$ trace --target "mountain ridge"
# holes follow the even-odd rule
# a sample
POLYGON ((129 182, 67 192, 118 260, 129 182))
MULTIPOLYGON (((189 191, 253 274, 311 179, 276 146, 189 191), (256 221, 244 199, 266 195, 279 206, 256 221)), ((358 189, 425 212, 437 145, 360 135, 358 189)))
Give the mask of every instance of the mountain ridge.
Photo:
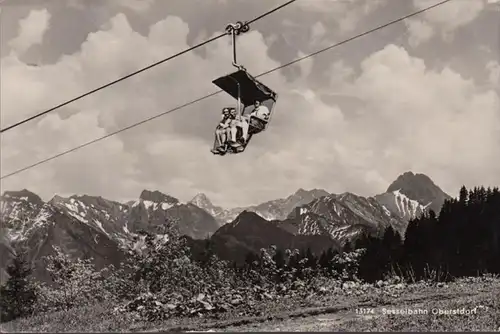
POLYGON ((316 198, 330 194, 322 189, 318 189, 304 190, 303 188, 299 188, 296 192, 285 198, 280 198, 263 202, 259 204, 242 207, 229 208, 227 209, 214 205, 206 195, 202 193, 197 194, 190 202, 191 203, 200 205, 200 207, 213 215, 219 220, 221 224, 225 224, 234 220, 242 211, 249 211, 256 212, 262 217, 268 220, 285 219, 289 213, 295 206, 306 203, 316 198))
MULTIPOLYGON (((7 246, 27 245, 32 248, 32 261, 38 261, 40 256, 50 254, 50 247, 56 245, 81 256, 109 253, 114 263, 127 248, 137 246, 137 235, 143 231, 156 232, 158 227, 169 221, 175 223, 180 233, 194 240, 209 238, 219 242, 220 251, 235 252, 241 261, 244 250, 256 251, 256 243, 264 246, 274 242, 269 236, 275 235, 276 243, 286 246, 315 247, 315 242, 321 245, 317 250, 333 245, 338 246, 352 241, 363 234, 380 235, 384 229, 390 226, 403 235, 409 220, 431 209, 439 209, 445 199, 452 197, 445 193, 426 175, 407 172, 398 176, 388 187, 386 192, 373 196, 365 197, 348 192, 333 194, 321 189, 299 189, 289 196, 246 207, 224 208, 216 205, 203 193, 198 194, 190 201, 184 203, 172 196, 157 190, 143 190, 137 199, 123 203, 106 199, 100 196, 76 195, 65 197, 56 195, 45 203, 38 195, 26 190, 5 192, 1 197, 0 210, 0 226, 4 232, 7 246), (48 246, 40 246, 41 239, 48 246), (243 228, 237 225, 243 221, 243 228)), ((98 258, 98 265, 105 264, 106 256, 98 258)))

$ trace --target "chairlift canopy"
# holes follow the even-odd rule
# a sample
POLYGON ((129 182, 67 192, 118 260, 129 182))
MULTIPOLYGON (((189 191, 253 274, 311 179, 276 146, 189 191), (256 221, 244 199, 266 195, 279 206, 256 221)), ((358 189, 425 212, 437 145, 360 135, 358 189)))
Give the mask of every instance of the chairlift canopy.
POLYGON ((235 99, 241 98, 241 103, 245 106, 253 105, 256 100, 262 102, 271 99, 276 100, 276 93, 268 87, 257 80, 244 70, 240 70, 214 80, 213 83, 230 95, 235 99))

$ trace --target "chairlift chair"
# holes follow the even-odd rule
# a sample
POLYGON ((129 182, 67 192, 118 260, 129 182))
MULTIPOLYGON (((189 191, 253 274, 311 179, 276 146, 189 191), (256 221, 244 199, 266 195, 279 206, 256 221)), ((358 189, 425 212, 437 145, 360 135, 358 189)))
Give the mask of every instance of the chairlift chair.
MULTIPOLYGON (((263 119, 252 115, 249 119, 249 124, 248 137, 246 142, 238 141, 235 146, 227 145, 225 152, 217 153, 223 156, 226 152, 234 154, 243 152, 253 135, 265 131, 270 123, 278 97, 277 93, 259 81, 254 77, 242 66, 237 63, 236 58, 236 37, 239 33, 249 31, 247 26, 239 22, 236 24, 229 25, 225 30, 232 34, 233 48, 233 65, 239 70, 211 81, 217 86, 236 100, 236 111, 237 117, 249 115, 253 108, 254 103, 258 101, 269 109, 269 115, 268 119, 263 119)), ((237 139, 241 139, 242 130, 238 128, 237 139)))

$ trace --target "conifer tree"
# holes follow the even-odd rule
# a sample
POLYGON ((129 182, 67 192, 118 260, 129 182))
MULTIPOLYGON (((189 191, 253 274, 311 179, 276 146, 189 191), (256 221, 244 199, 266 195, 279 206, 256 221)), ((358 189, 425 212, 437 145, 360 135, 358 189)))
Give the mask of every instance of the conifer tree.
POLYGON ((468 192, 465 186, 463 186, 460 188, 459 195, 459 201, 462 205, 466 205, 468 200, 468 192))
POLYGON ((24 317, 32 314, 36 300, 36 293, 35 288, 30 281, 31 269, 25 260, 24 256, 21 252, 12 260, 11 264, 7 267, 6 271, 9 277, 6 283, 0 287, 0 321, 5 322, 13 320, 20 317, 24 317))

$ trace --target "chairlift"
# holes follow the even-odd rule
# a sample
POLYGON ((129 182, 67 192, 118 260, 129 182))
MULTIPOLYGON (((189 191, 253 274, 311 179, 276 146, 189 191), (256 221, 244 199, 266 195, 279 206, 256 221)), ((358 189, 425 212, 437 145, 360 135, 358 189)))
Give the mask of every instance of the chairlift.
POLYGON ((252 136, 266 130, 271 120, 277 100, 277 93, 259 81, 254 77, 242 66, 237 63, 236 54, 236 36, 249 30, 248 25, 238 21, 237 23, 228 25, 226 29, 227 33, 231 34, 233 49, 233 60, 232 65, 237 68, 237 71, 211 81, 217 86, 231 96, 236 100, 236 141, 231 141, 230 134, 225 138, 229 139, 220 147, 216 137, 212 153, 220 155, 224 155, 228 153, 234 154, 243 152, 248 144, 252 136), (262 115, 255 115, 254 110, 258 105, 264 106, 263 110, 268 110, 269 112, 262 115), (240 122, 247 122, 248 130, 248 135, 246 141, 243 137, 243 128, 240 122))

